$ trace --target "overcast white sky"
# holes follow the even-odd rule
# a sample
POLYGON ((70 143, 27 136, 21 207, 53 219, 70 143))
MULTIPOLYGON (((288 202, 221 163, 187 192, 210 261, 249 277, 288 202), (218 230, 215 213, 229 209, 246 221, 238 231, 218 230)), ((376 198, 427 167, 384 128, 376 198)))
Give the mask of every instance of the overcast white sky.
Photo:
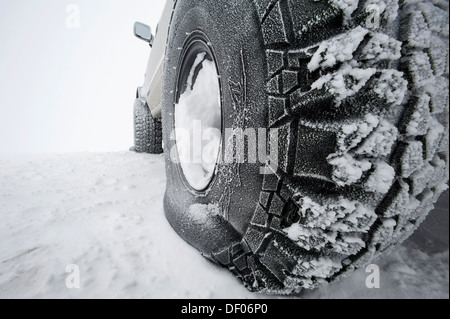
POLYGON ((133 143, 132 111, 136 87, 142 84, 150 50, 149 45, 133 37, 132 28, 135 21, 147 22, 155 30, 166 0, 0 0, 0 152, 62 152, 127 150, 133 143), (66 19, 75 12, 66 13, 67 6, 73 4, 79 6, 80 29, 67 28, 66 19))

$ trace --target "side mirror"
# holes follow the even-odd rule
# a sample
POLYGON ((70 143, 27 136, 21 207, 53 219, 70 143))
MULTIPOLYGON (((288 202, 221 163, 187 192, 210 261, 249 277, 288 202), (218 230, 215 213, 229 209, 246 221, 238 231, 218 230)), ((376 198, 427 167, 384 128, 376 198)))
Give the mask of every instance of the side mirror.
POLYGON ((138 22, 136 22, 134 26, 134 35, 138 38, 146 42, 151 46, 153 45, 154 37, 152 34, 151 29, 148 25, 138 22))

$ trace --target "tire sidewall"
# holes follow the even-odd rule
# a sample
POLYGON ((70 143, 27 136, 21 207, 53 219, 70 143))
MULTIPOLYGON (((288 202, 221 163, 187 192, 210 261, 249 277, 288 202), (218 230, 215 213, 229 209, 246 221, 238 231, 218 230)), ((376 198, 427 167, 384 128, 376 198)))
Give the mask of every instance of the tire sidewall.
MULTIPOLYGON (((194 32, 202 32, 207 38, 216 59, 222 96, 222 153, 226 128, 257 129, 267 127, 267 109, 265 103, 265 78, 266 70, 262 37, 255 10, 251 2, 214 0, 202 1, 192 1, 178 0, 176 6, 169 33, 163 82, 163 127, 166 162, 167 184, 165 200, 165 207, 167 218, 176 231, 186 240, 201 250, 205 249, 190 225, 189 207, 194 204, 217 204, 223 216, 238 233, 243 234, 247 229, 259 199, 263 177, 260 172, 261 163, 251 164, 218 164, 215 176, 207 190, 203 192, 197 192, 186 185, 180 164, 174 163, 171 158, 172 150, 176 149, 176 144, 173 138, 177 75, 183 48, 190 35, 194 32)), ((228 245, 225 238, 217 245, 221 246, 228 245)), ((220 234, 221 230, 214 230, 220 234)))

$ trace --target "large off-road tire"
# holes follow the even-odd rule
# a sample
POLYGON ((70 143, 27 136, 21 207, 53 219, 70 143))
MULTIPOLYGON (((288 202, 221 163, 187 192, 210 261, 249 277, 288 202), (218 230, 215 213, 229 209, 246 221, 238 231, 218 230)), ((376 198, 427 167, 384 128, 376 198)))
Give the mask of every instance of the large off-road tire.
POLYGON ((162 140, 162 124, 160 119, 154 119, 147 104, 143 99, 138 96, 136 99, 134 106, 134 122, 135 144, 130 150, 138 153, 161 154, 163 153, 162 140))
POLYGON ((218 70, 222 95, 223 128, 276 128, 280 137, 278 166, 268 165, 274 174, 261 175, 258 164, 218 164, 213 182, 204 192, 193 191, 186 183, 179 164, 166 152, 168 182, 165 203, 167 218, 178 233, 210 259, 230 269, 253 291, 275 294, 285 294, 330 282, 364 265, 409 237, 425 219, 442 192, 447 189, 448 173, 449 108, 448 75, 448 1, 346 0, 178 0, 173 14, 167 47, 163 99, 164 142, 169 151, 176 143, 170 138, 174 123, 174 114, 183 48, 195 34, 211 48, 218 70))

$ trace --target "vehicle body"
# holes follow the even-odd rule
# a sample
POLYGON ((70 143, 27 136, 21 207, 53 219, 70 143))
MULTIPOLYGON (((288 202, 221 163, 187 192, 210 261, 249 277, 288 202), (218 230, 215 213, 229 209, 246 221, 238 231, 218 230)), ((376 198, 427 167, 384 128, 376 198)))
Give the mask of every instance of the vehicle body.
POLYGON ((174 0, 167 0, 156 33, 154 40, 152 44, 152 48, 147 67, 144 82, 141 89, 141 94, 146 97, 147 103, 154 118, 161 118, 162 79, 164 62, 164 57, 170 20, 174 4, 174 0))

